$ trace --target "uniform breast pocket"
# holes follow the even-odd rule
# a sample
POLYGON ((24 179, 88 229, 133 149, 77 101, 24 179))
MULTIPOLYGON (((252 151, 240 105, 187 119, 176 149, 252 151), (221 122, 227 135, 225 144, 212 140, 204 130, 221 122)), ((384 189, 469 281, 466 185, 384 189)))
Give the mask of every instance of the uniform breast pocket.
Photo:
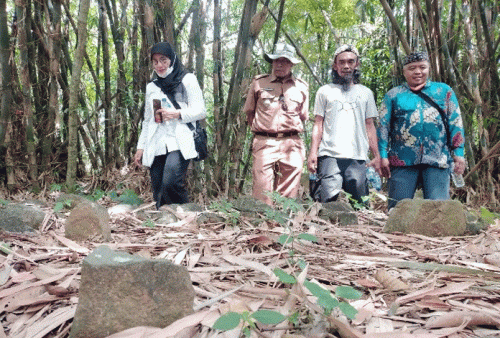
POLYGON ((273 109, 276 104, 278 100, 275 95, 272 94, 267 91, 261 91, 259 95, 259 103, 261 106, 263 110, 268 110, 273 109))
POLYGON ((290 88, 284 93, 282 97, 283 105, 283 109, 284 111, 293 112, 299 112, 302 108, 303 103, 305 99, 305 97, 303 93, 299 90, 295 88, 290 88))

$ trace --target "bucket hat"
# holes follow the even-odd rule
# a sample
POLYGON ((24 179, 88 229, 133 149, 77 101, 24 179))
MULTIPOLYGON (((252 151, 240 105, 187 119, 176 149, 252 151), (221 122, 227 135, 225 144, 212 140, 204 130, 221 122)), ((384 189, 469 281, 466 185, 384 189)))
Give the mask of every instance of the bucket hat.
POLYGON ((267 62, 272 63, 274 59, 275 60, 282 57, 287 59, 294 64, 300 63, 300 60, 296 58, 295 52, 296 54, 296 52, 294 47, 290 45, 282 43, 277 43, 276 46, 275 52, 274 54, 266 53, 264 54, 264 58, 267 62))

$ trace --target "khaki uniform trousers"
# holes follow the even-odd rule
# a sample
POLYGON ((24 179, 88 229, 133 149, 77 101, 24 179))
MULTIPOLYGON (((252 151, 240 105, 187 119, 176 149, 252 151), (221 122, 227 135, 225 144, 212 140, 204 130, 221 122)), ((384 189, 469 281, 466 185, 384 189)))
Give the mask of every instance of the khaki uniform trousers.
POLYGON ((285 197, 292 198, 297 198, 305 156, 305 147, 303 142, 299 135, 281 138, 277 138, 255 135, 253 142, 253 167, 252 171, 253 175, 253 197, 263 201, 269 205, 273 204, 271 198, 266 194, 272 191, 276 191, 285 197))

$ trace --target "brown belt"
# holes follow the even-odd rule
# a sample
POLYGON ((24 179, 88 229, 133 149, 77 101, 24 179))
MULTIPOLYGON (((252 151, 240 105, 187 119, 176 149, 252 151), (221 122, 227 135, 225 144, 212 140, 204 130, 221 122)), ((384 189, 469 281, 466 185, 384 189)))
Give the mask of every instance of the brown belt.
POLYGON ((299 132, 295 131, 291 131, 287 132, 272 133, 266 132, 254 132, 255 135, 262 136, 270 137, 275 138, 283 138, 288 137, 295 136, 299 134, 299 132))

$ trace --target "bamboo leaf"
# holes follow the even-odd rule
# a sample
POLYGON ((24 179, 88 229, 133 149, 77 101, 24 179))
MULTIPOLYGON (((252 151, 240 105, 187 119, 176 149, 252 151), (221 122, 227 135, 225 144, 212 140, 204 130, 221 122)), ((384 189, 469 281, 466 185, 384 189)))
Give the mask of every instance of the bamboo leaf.
POLYGON ((360 299, 362 295, 362 293, 355 289, 351 287, 347 286, 339 286, 335 289, 335 293, 337 297, 341 297, 342 298, 356 300, 356 299, 360 299))
POLYGON ((275 325, 280 323, 284 321, 286 318, 285 316, 278 312, 269 310, 259 310, 255 312, 254 312, 251 317, 252 317, 262 324, 271 325, 275 325))
POLYGON ((242 317, 239 313, 231 312, 229 312, 217 319, 213 326, 213 329, 224 331, 232 330, 238 326, 240 322, 242 317))
POLYGON ((345 302, 340 302, 339 307, 339 308, 344 314, 347 317, 352 320, 355 318, 358 312, 354 307, 349 304, 345 302))
POLYGON ((294 284, 297 282, 294 276, 293 276, 278 268, 275 268, 273 271, 274 273, 279 279, 282 283, 289 284, 294 284))
POLYGON ((298 235, 298 238, 301 239, 313 242, 318 242, 318 240, 316 236, 309 234, 303 233, 298 235))

